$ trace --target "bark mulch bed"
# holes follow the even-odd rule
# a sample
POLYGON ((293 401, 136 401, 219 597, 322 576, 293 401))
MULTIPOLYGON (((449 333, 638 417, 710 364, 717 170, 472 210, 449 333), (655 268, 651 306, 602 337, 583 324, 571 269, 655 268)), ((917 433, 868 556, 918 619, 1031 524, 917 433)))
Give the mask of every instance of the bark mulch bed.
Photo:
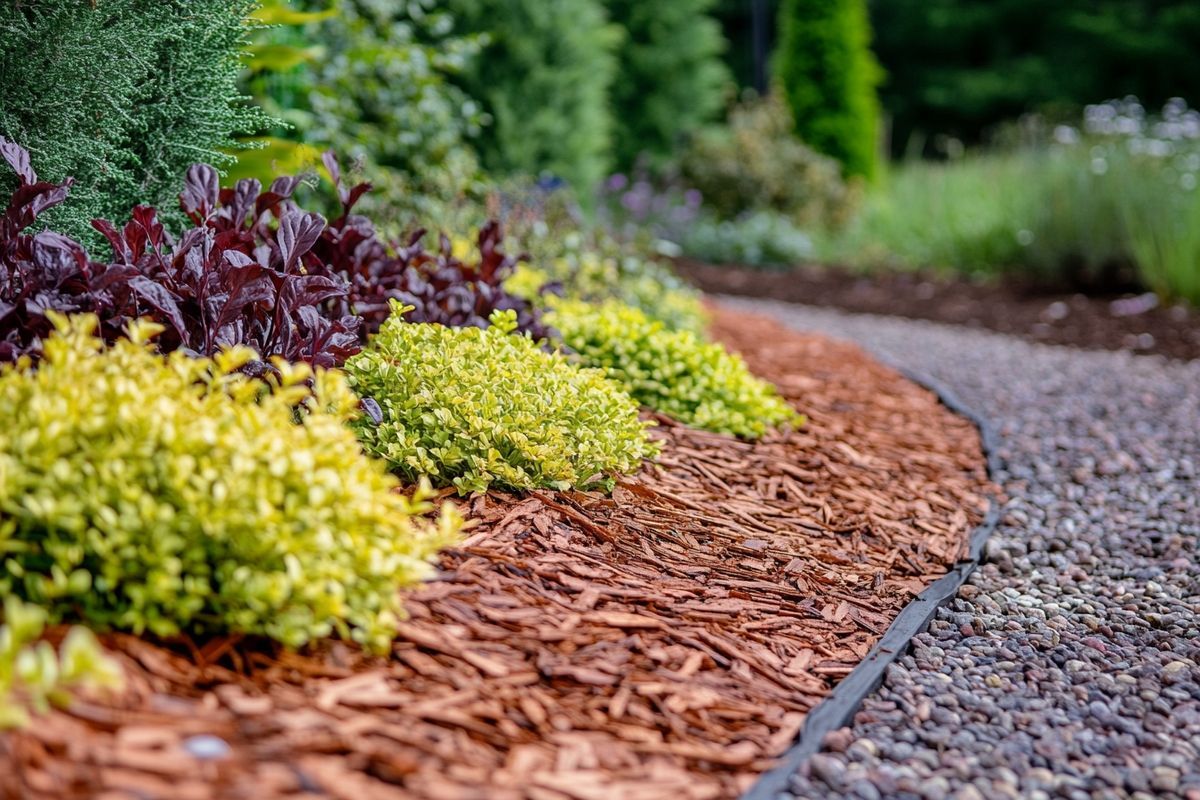
POLYGON ((1200 311, 1182 306, 1163 306, 1150 294, 1099 296, 1049 292, 1015 284, 991 284, 912 273, 884 272, 864 276, 835 269, 800 267, 786 271, 768 271, 729 266, 717 266, 682 260, 676 263, 680 272, 706 291, 767 298, 865 313, 891 315, 989 329, 1044 343, 1162 355, 1181 360, 1200 358, 1200 311))
POLYGON ((299 655, 237 638, 164 646, 121 634, 104 637, 126 667, 130 687, 120 699, 80 701, 0 740, 0 796, 207 799, 293 797, 571 800, 734 797, 789 746, 808 711, 861 659, 901 607, 959 557, 990 489, 975 429, 919 388, 849 345, 796 334, 764 319, 717 311, 715 330, 810 417, 806 428, 751 444, 663 422, 664 452, 659 465, 621 483, 612 495, 539 493, 519 498, 495 494, 470 500, 469 512, 481 522, 461 547, 444 555, 439 579, 412 592, 391 659, 370 658, 338 642, 299 655))

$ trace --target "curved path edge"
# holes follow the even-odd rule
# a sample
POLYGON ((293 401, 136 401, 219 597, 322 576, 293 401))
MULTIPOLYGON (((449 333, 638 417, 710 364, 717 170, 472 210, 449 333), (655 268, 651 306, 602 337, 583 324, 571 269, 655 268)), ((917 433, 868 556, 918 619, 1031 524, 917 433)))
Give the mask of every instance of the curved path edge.
MULTIPOLYGON (((887 668, 908 650, 914 638, 926 630, 938 608, 952 600, 979 564, 987 541, 998 525, 1002 503, 992 494, 984 519, 970 534, 967 558, 959 561, 943 576, 931 584, 904 607, 866 657, 807 715, 796 742, 781 756, 778 765, 761 775, 740 800, 775 800, 788 789, 791 779, 806 761, 821 750, 826 735, 848 725, 868 695, 881 685, 887 668)), ((1000 470, 996 431, 991 421, 963 402, 949 387, 932 377, 900 365, 876 352, 870 352, 871 356, 900 373, 910 380, 934 393, 942 404, 956 414, 970 421, 979 431, 988 477, 995 481, 1000 470)))

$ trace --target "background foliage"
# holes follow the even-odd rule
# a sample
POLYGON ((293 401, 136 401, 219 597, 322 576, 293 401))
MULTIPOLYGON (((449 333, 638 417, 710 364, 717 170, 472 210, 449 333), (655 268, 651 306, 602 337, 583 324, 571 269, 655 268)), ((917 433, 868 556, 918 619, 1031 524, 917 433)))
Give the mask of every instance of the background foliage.
POLYGON ((685 135, 714 119, 721 110, 731 78, 721 58, 725 43, 718 23, 709 14, 714 0, 672 0, 668 2, 645 2, 641 0, 608 0, 604 1, 612 22, 624 29, 617 55, 618 71, 611 90, 611 103, 615 120, 614 140, 617 165, 625 170, 634 165, 640 155, 659 165, 670 159, 685 135))
POLYGON ((354 164, 375 184, 376 190, 365 199, 364 208, 405 224, 443 214, 445 206, 473 190, 478 177, 478 165, 470 142, 486 120, 478 103, 450 81, 479 54, 479 37, 455 35, 451 17, 432 0, 336 0, 299 0, 291 4, 276 0, 258 15, 275 26, 260 32, 253 47, 247 89, 262 106, 289 126, 276 128, 266 150, 243 157, 239 173, 263 179, 281 167, 291 170, 313 165, 317 151, 332 148, 345 162, 354 164), (286 142, 305 143, 307 150, 285 147, 286 142))
POLYGON ((1154 107, 1175 96, 1200 100, 1200 5, 1188 0, 1062 0, 1052 3, 1030 0, 873 0, 872 5, 876 52, 889 76, 882 88, 882 102, 893 120, 892 151, 936 152, 936 134, 947 134, 977 143, 989 129, 1028 111, 1047 111, 1066 120, 1075 117, 1086 103, 1133 94, 1154 107))
POLYGON ((875 173, 879 140, 879 107, 875 89, 881 78, 880 69, 870 49, 871 30, 865 0, 781 0, 773 64, 774 79, 786 98, 794 117, 796 133, 810 146, 839 160, 848 174, 870 177, 875 173))
POLYGON ((551 173, 586 192, 604 176, 612 160, 613 114, 608 95, 618 69, 614 54, 623 33, 609 22, 601 0, 450 0, 445 4, 460 31, 486 34, 487 45, 458 79, 469 95, 482 103, 492 123, 478 145, 484 166, 498 175, 551 173))

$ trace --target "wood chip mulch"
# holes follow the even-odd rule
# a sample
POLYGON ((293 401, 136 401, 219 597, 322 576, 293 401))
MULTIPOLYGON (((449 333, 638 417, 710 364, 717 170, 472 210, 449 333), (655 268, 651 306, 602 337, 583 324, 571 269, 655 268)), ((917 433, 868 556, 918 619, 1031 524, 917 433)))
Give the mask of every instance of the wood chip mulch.
POLYGON ((70 710, 41 717, 29 730, 0 737, 0 796, 38 798, 264 798, 277 797, 597 800, 603 798, 695 800, 735 797, 792 742, 808 710, 857 664, 901 607, 963 554, 967 534, 980 519, 988 486, 976 430, 924 391, 846 344, 790 332, 770 321, 717 310, 714 331, 809 416, 807 427, 751 444, 663 422, 664 451, 659 464, 620 484, 612 495, 545 492, 517 498, 494 494, 469 501, 470 515, 481 521, 460 548, 444 554, 440 579, 412 591, 391 659, 370 658, 340 642, 299 654, 239 639, 160 644, 121 634, 103 638, 126 667, 129 688, 121 698, 78 700, 70 710))

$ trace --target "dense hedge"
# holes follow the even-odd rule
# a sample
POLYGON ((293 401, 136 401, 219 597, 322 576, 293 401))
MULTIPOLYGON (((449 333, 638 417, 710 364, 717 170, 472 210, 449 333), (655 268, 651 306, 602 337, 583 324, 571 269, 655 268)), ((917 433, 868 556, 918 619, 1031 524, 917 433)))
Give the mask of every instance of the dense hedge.
POLYGON ((582 370, 543 350, 530 337, 513 334, 515 312, 495 312, 491 328, 456 328, 404 322, 400 305, 366 350, 345 364, 351 385, 362 395, 374 398, 381 410, 381 422, 362 417, 355 425, 367 451, 388 461, 403 479, 427 476, 439 485, 453 485, 461 494, 482 491, 493 485, 512 489, 588 487, 608 482, 613 473, 632 472, 657 449, 647 437, 635 403, 597 370, 582 370))
POLYGON ((604 370, 608 377, 625 387, 638 402, 695 427, 750 438, 759 438, 771 427, 799 422, 800 418, 776 392, 771 385, 752 376, 741 358, 689 331, 672 331, 637 309, 612 300, 599 306, 566 299, 556 303, 549 320, 560 330, 564 343, 576 353, 582 364, 604 370))
POLYGON ((725 43, 718 23, 708 14, 714 0, 673 0, 669 2, 646 2, 642 0, 604 0, 612 22, 621 26, 624 32, 618 52, 618 71, 611 93, 615 124, 615 149, 618 167, 629 168, 643 155, 658 163, 671 157, 685 135, 713 119, 722 108, 731 77, 721 58, 725 43))
POLYGON ((488 43, 459 78, 470 95, 482 102, 492 122, 478 140, 484 166, 498 175, 551 173, 572 183, 581 191, 589 191, 607 172, 611 157, 613 122, 608 93, 616 72, 614 50, 620 39, 620 30, 608 24, 601 0, 450 0, 445 4, 461 31, 486 34, 488 43))
POLYGON ((255 356, 246 348, 231 349, 211 359, 156 355, 146 344, 155 326, 134 324, 129 336, 106 349, 91 335, 96 319, 84 317, 67 324, 61 317, 38 370, 24 363, 0 371, 0 404, 8 414, 0 433, 0 545, 7 554, 0 595, 15 594, 50 609, 54 619, 77 617, 92 624, 168 636, 184 630, 199 634, 234 632, 268 635, 292 647, 336 632, 371 646, 386 646, 402 609, 396 589, 430 575, 429 559, 454 539, 460 521, 448 508, 437 525, 413 517, 429 505, 404 498, 383 464, 366 458, 346 422, 359 404, 340 374, 277 363, 278 373, 265 383, 236 371, 255 356))
MULTIPOLYGON (((159 204, 171 197, 188 164, 204 159, 220 166, 233 160, 221 151, 233 145, 234 133, 252 132, 267 122, 262 112, 240 104, 237 83, 247 14, 255 8, 255 0, 164 0, 152 3, 141 0, 104 0, 90 3, 73 0, 24 0, 0 5, 0 135, 23 144, 33 153, 33 167, 52 182, 75 177, 71 202, 54 212, 52 224, 76 238, 97 239, 89 224, 93 217, 121 218, 137 203, 159 204)), ((12 189, 12 178, 0 176, 0 194, 12 189)))
POLYGON ((866 0, 782 0, 779 6, 777 40, 772 62, 775 79, 784 92, 796 122, 796 132, 804 142, 842 162, 848 174, 871 177, 875 171, 879 144, 879 107, 876 91, 881 72, 870 50, 870 27, 866 0))

